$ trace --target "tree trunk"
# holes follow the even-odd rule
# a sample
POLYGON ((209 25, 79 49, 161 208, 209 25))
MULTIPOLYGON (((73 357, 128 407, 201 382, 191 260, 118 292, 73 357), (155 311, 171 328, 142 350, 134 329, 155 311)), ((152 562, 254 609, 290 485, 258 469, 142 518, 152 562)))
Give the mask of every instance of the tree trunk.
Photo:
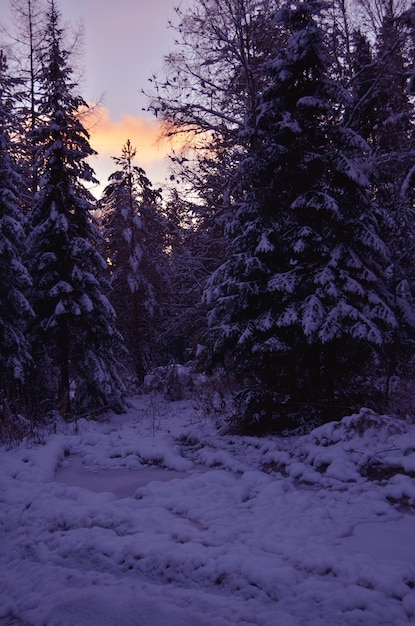
POLYGON ((65 318, 63 316, 60 321, 59 328, 58 344, 59 354, 60 377, 59 398, 59 413, 64 417, 70 414, 71 409, 70 404, 70 375, 69 352, 69 335, 65 318))

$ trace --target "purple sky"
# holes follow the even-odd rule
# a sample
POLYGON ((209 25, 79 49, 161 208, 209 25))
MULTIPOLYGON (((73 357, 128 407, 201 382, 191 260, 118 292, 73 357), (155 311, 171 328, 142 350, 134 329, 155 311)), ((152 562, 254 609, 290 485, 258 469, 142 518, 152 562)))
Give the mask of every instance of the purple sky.
POLYGON ((75 25, 82 21, 84 26, 85 50, 84 57, 85 69, 82 95, 90 102, 102 101, 102 121, 91 133, 93 147, 99 152, 99 158, 92 163, 99 179, 105 184, 107 176, 115 169, 110 157, 119 155, 123 144, 129 139, 137 149, 136 164, 144 168, 154 184, 161 184, 166 174, 164 159, 166 148, 157 144, 159 129, 152 116, 142 111, 146 104, 146 100, 139 91, 148 86, 148 78, 162 67, 163 57, 172 47, 174 33, 168 27, 168 20, 173 17, 177 0, 59 0, 63 17, 75 25))
MULTIPOLYGON (((83 78, 80 87, 80 94, 90 103, 100 102, 98 120, 90 129, 92 145, 100 155, 91 161, 101 185, 95 192, 97 196, 115 167, 111 157, 120 155, 122 147, 128 138, 137 150, 136 164, 144 168, 154 185, 162 184, 167 174, 165 155, 168 146, 159 143, 160 130, 155 119, 142 110, 148 103, 140 91, 149 86, 148 79, 162 67, 163 57, 173 46, 174 32, 168 28, 168 20, 174 18, 174 9, 178 4, 182 6, 190 0, 57 0, 64 23, 75 29, 82 23, 84 30, 83 78)), ((0 22, 7 27, 10 16, 9 0, 0 0, 0 22)))
POLYGON ((85 97, 91 100, 97 100, 104 92, 104 102, 115 119, 125 114, 137 115, 146 101, 140 97, 140 89, 146 86, 148 78, 161 67, 163 55, 171 48, 174 33, 167 28, 168 20, 173 17, 177 0, 112 0, 106 2, 102 0, 59 0, 63 16, 76 25, 81 19, 85 28, 85 54, 86 72, 85 97))

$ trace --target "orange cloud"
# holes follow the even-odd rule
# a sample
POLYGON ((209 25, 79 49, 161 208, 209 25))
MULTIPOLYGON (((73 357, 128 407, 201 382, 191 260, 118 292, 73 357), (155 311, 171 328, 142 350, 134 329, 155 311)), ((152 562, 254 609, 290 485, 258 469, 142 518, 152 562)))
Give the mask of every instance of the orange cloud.
POLYGON ((142 118, 129 115, 125 115, 117 120, 112 120, 108 109, 101 105, 97 105, 93 108, 89 117, 93 119, 93 124, 90 126, 91 144, 98 152, 106 155, 117 156, 121 155, 121 149, 128 139, 137 150, 138 159, 141 153, 145 161, 157 159, 166 154, 167 146, 162 146, 160 125, 156 122, 142 118))
POLYGON ((119 119, 112 119, 109 111, 104 105, 90 105, 90 108, 83 112, 83 123, 90 134, 90 144, 98 154, 90 161, 100 182, 100 191, 105 187, 109 175, 115 171, 116 167, 112 157, 120 157, 122 148, 128 139, 137 152, 135 160, 136 165, 143 168, 154 184, 161 184, 166 177, 168 172, 167 155, 171 148, 169 141, 163 138, 161 125, 158 121, 131 115, 124 115, 119 119))

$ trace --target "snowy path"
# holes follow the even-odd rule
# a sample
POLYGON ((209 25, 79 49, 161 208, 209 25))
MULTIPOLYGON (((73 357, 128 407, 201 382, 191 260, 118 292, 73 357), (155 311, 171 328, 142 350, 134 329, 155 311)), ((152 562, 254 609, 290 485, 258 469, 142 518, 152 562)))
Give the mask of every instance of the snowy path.
POLYGON ((197 417, 190 401, 169 404, 146 395, 135 399, 127 416, 110 416, 106 423, 81 422, 78 433, 64 432, 48 436, 43 445, 24 445, 14 450, 0 449, 0 624, 34 626, 280 626, 405 625, 415 622, 415 426, 383 420, 359 436, 353 421, 323 427, 304 437, 280 440, 219 436, 212 421, 197 417), (378 468, 381 460, 385 478, 378 482, 365 477, 364 468, 378 468))

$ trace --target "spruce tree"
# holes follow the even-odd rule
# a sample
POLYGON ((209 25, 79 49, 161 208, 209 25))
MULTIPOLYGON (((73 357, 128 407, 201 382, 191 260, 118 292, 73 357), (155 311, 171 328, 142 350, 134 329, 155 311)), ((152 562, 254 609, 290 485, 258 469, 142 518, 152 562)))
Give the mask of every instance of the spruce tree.
POLYGON ((202 212, 200 205, 195 205, 180 194, 177 189, 173 189, 171 195, 166 204, 166 212, 169 227, 168 242, 170 273, 172 285, 168 312, 163 325, 163 332, 169 340, 171 354, 176 360, 183 361, 190 358, 197 350, 197 346, 206 342, 207 331, 206 308, 202 298, 207 279, 224 258, 224 240, 220 226, 216 224, 209 211, 202 212))
POLYGON ((226 227, 230 245, 230 257, 213 275, 205 296, 210 308, 209 316, 215 357, 231 364, 248 390, 241 393, 240 419, 249 424, 282 425, 284 416, 298 413, 298 407, 307 406, 306 415, 326 401, 343 403, 357 389, 357 381, 365 375, 365 366, 383 350, 396 323, 392 299, 384 280, 388 251, 380 236, 369 190, 367 154, 368 146, 360 136, 342 124, 342 113, 350 96, 331 77, 326 44, 317 20, 319 2, 301 1, 284 6, 278 17, 279 24, 289 35, 286 49, 278 53, 269 67, 269 83, 258 105, 255 126, 248 120, 245 135, 251 138, 251 151, 241 163, 235 198, 242 197, 232 206, 233 214, 226 227))
POLYGON ((111 275, 110 279, 111 291, 110 297, 116 310, 120 329, 125 339, 133 364, 134 373, 141 381, 150 367, 156 365, 161 348, 159 342, 160 322, 164 303, 167 301, 169 288, 167 255, 165 250, 166 230, 166 221, 161 210, 161 190, 153 188, 144 170, 133 163, 136 153, 129 140, 122 149, 122 156, 114 159, 119 168, 111 176, 100 203, 102 214, 102 225, 105 244, 105 254, 109 260, 111 275))
POLYGON ((38 189, 31 214, 30 259, 33 280, 32 301, 36 316, 33 332, 34 341, 39 353, 38 378, 42 392, 48 394, 51 409, 60 404, 62 413, 70 413, 73 398, 73 408, 80 412, 105 405, 120 406, 122 385, 120 380, 116 351, 121 339, 115 328, 115 313, 104 293, 103 277, 107 266, 98 252, 98 232, 93 217, 94 201, 85 184, 95 181, 93 172, 86 159, 94 153, 89 143, 89 137, 79 118, 79 109, 86 104, 75 92, 77 85, 72 82, 68 51, 64 49, 60 15, 54 0, 48 2, 48 24, 45 34, 46 50, 41 78, 42 94, 38 126, 33 130, 33 141, 36 146, 36 165, 38 176, 38 189))
POLYGON ((405 17, 399 13, 391 0, 385 0, 378 5, 380 23, 374 44, 370 45, 368 39, 358 32, 355 36, 354 75, 351 82, 353 98, 347 124, 362 134, 368 142, 372 153, 371 185, 375 207, 381 216, 382 236, 391 250, 390 265, 388 271, 389 286, 395 298, 399 324, 394 335, 394 340, 388 351, 389 375, 405 375, 413 349, 415 322, 414 295, 415 291, 415 279, 412 257, 415 246, 415 234, 413 214, 413 172, 415 167, 414 130, 414 108, 408 87, 408 80, 412 64, 413 46, 405 17))
POLYGON ((24 218, 19 203, 19 190, 21 186, 21 177, 16 163, 13 157, 13 146, 10 134, 15 131, 16 122, 13 106, 15 94, 15 81, 9 76, 5 56, 0 51, 0 347, 0 393, 13 400, 17 399, 19 387, 25 381, 31 361, 30 347, 26 339, 27 325, 33 312, 25 297, 30 283, 30 277, 22 259, 25 243, 24 218))

